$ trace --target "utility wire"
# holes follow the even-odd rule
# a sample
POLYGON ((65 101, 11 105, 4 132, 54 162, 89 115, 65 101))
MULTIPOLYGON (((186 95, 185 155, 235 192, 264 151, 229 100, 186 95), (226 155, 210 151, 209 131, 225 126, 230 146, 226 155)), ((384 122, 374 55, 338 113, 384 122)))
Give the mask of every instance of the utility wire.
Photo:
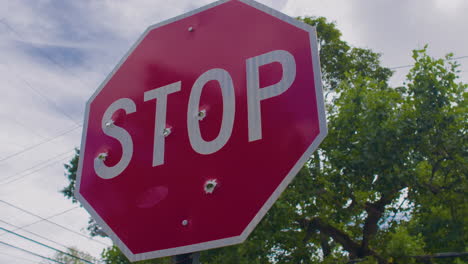
POLYGON ((82 125, 78 125, 57 135, 46 139, 40 142, 29 146, 19 151, 9 155, 0 159, 0 163, 4 161, 14 157, 28 151, 46 143, 50 142, 67 134, 70 133, 79 128, 83 126, 82 125))
POLYGON ((35 263, 37 264, 37 261, 34 261, 29 259, 14 255, 9 254, 4 252, 0 252, 0 255, 3 255, 11 257, 11 258, 24 260, 28 262, 35 263))
MULTIPOLYGON (((35 88, 25 79, 18 74, 14 74, 25 83, 27 87, 42 98, 46 103, 50 105, 71 121, 76 124, 79 125, 79 123, 58 105, 41 91, 39 89, 35 88)), ((24 40, 24 38, 6 22, 2 19, 0 19, 0 23, 4 24, 8 30, 12 32, 20 38, 24 40)), ((54 64, 59 65, 62 69, 66 70, 66 68, 59 64, 45 53, 40 50, 42 54, 46 56, 50 61, 54 62, 54 64)))
POLYGON ((0 186, 4 186, 12 183, 34 174, 53 165, 54 165, 59 162, 62 162, 67 159, 69 159, 72 157, 67 156, 51 162, 47 164, 50 161, 57 158, 57 157, 64 156, 64 154, 67 154, 71 151, 66 152, 68 153, 63 153, 47 160, 39 164, 34 165, 33 167, 39 167, 34 170, 30 171, 28 170, 32 170, 30 169, 29 169, 13 175, 11 175, 2 180, 4 182, 0 182, 0 186), (9 181, 6 180, 19 175, 22 175, 18 177, 9 181), (27 171, 29 172, 25 174, 22 174, 27 171))
POLYGON ((42 93, 39 89, 34 88, 30 83, 23 78, 17 74, 16 74, 26 85, 27 87, 41 97, 43 100, 54 108, 71 121, 75 124, 77 125, 81 125, 75 119, 68 114, 60 107, 53 101, 42 93))
POLYGON ((61 262, 41 255, 25 249, 23 248, 18 247, 2 241, 0 241, 0 244, 2 244, 19 250, 30 254, 41 258, 55 262, 61 264, 67 264, 62 262, 61 262))
MULTIPOLYGON (((53 64, 72 75, 73 76, 80 82, 81 82, 83 86, 87 87, 90 85, 85 84, 81 78, 75 73, 71 71, 67 68, 58 62, 54 59, 48 54, 39 48, 37 51, 40 53, 53 64)), ((3 19, 0 19, 0 23, 4 25, 8 30, 14 34, 25 43, 31 43, 33 42, 27 40, 16 30, 7 22, 3 19)))
MULTIPOLYGON (((414 64, 409 64, 411 65, 405 65, 393 67, 388 68, 391 70, 404 68, 408 68, 414 66, 414 64)), ((467 56, 462 56, 453 58, 445 59, 443 60, 446 61, 457 60, 464 59, 468 58, 468 54, 467 56)))
POLYGON ((35 135, 36 136, 42 138, 40 139, 44 139, 47 137, 43 135, 42 134, 37 132, 38 131, 31 130, 31 128, 27 126, 23 123, 19 121, 16 119, 12 118, 8 115, 5 113, 0 113, 1 117, 0 118, 6 119, 14 123, 18 126, 25 130, 26 130, 30 133, 35 135))
MULTIPOLYGON (((44 218, 48 220, 57 216, 62 215, 66 213, 75 209, 79 208, 81 206, 76 206, 71 208, 70 208, 66 210, 53 215, 46 218, 44 218)), ((41 222, 46 221, 41 219, 42 220, 38 220, 26 225, 24 225, 13 230, 13 231, 22 230, 26 231, 25 228, 36 224, 41 222)), ((0 234, 0 236, 4 235, 5 233, 4 234, 0 234)), ((69 247, 65 246, 63 247, 67 247, 67 248, 69 247)))
MULTIPOLYGON (((0 180, 5 181, 16 176, 21 175, 26 172, 30 172, 28 174, 23 175, 23 177, 28 175, 32 173, 32 172, 36 172, 37 170, 31 172, 31 170, 35 169, 39 167, 42 169, 45 167, 40 165, 44 165, 46 163, 71 152, 73 150, 68 150, 68 151, 61 153, 46 160, 40 162, 24 170, 8 176, 1 179, 0 180)), ((3 184, 4 183, 0 183, 1 184, 3 184)), ((18 177, 17 179, 19 179, 18 177)))
POLYGON ((15 228, 14 231, 19 230, 23 231, 24 232, 28 233, 45 240, 53 243, 60 246, 68 249, 69 247, 65 245, 50 239, 36 233, 31 231, 26 230, 21 227, 17 226, 6 221, 0 219, 0 223, 1 222, 5 224, 6 224, 15 228))
POLYGON ((52 224, 61 228, 68 231, 80 236, 86 238, 95 242, 101 244, 105 246, 110 246, 106 244, 91 237, 89 237, 71 229, 42 217, 29 211, 24 209, 5 201, 0 199, 0 203, 1 202, 9 206, 17 209, 21 211, 36 217, 42 220, 52 224))
POLYGON ((85 262, 90 264, 94 264, 93 263, 89 261, 84 259, 68 253, 50 246, 33 239, 30 238, 19 234, 10 230, 0 227, 0 229, 5 231, 9 233, 24 239, 42 246, 53 250, 60 253, 71 257, 85 262))
POLYGON ((35 170, 30 172, 30 173, 25 174, 20 177, 17 178, 9 181, 8 182, 0 183, 1 186, 4 186, 12 183, 22 179, 28 176, 36 173, 41 170, 45 169, 54 165, 59 162, 63 162, 66 160, 72 158, 70 157, 66 157, 59 160, 52 162, 41 167, 35 170))
MULTIPOLYGON (((25 83, 26 87, 33 91, 35 93, 44 100, 44 102, 59 112, 68 119, 72 122, 78 125, 79 125, 79 122, 78 122, 72 117, 54 101, 48 97, 39 89, 35 88, 24 78, 15 72, 14 75, 15 75, 25 83)), ((1 63, 7 66, 9 66, 4 63, 1 63)))

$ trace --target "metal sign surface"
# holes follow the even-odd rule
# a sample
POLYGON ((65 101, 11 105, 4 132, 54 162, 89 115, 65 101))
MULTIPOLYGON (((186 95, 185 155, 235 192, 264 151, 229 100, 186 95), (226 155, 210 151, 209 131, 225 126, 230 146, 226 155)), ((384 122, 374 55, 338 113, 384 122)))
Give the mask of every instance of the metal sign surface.
POLYGON ((132 261, 180 254, 240 243, 244 241, 327 134, 315 28, 251 0, 223 0, 148 28, 89 100, 86 110, 76 189, 76 196, 101 227, 132 261))

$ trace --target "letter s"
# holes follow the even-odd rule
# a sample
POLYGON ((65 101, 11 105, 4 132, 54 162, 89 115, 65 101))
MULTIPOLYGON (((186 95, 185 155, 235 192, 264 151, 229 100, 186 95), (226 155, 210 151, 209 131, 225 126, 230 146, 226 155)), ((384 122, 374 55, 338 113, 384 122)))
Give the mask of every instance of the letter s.
POLYGON ((109 126, 105 124, 112 121, 112 116, 117 110, 122 109, 128 114, 136 112, 136 105, 131 99, 127 98, 123 98, 116 101, 109 106, 105 112, 102 119, 101 125, 102 129, 105 134, 118 140, 122 146, 122 155, 120 161, 116 165, 109 167, 98 157, 95 158, 94 163, 94 167, 96 174, 100 177, 104 179, 111 179, 117 176, 123 172, 127 167, 132 157, 133 153, 133 142, 130 134, 124 128, 114 125, 109 126))

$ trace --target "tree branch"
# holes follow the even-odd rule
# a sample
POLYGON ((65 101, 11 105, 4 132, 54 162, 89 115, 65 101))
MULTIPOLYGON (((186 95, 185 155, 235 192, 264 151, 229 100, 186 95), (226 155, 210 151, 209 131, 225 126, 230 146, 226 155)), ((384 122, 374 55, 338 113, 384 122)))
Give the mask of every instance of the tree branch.
POLYGON ((324 257, 326 257, 330 255, 332 250, 328 240, 329 240, 329 237, 325 234, 322 232, 320 232, 320 243, 324 257))
POLYGON ((321 234, 326 235, 332 238, 337 242, 342 245, 344 249, 350 253, 350 255, 355 256, 359 250, 360 245, 351 239, 349 235, 342 231, 336 228, 317 217, 310 220, 306 219, 302 220, 304 224, 307 224, 307 231, 312 232, 315 230, 319 230, 321 234))
POLYGON ((437 253, 429 255, 424 255, 408 256, 405 257, 409 258, 414 258, 422 260, 425 260, 435 258, 456 258, 458 257, 463 258, 468 257, 468 252, 447 252, 443 253, 437 253))
MULTIPOLYGON (((405 197, 401 202, 398 207, 397 211, 400 211, 400 210, 406 201, 408 201, 408 197, 405 197)), ((390 222, 390 223, 394 222, 395 219, 398 213, 399 212, 395 212, 397 213, 394 213, 390 222)))
POLYGON ((367 250, 369 246, 369 243, 373 236, 377 233, 378 227, 378 222, 381 218, 385 210, 385 206, 391 203, 396 196, 397 190, 391 192, 386 194, 382 194, 381 198, 377 202, 373 203, 366 203, 365 208, 368 216, 365 221, 363 229, 363 239, 361 245, 362 250, 367 250))

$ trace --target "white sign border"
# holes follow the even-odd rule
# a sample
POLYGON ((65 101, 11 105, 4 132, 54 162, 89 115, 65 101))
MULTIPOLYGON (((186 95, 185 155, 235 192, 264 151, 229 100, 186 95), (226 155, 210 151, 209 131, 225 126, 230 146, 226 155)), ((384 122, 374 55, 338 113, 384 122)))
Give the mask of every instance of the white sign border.
POLYGON ((88 101, 86 106, 78 169, 76 183, 75 196, 103 230, 121 250, 130 261, 137 261, 201 251, 214 248, 237 244, 244 242, 264 216, 309 158, 323 140, 327 133, 326 118, 319 60, 316 31, 315 27, 311 26, 262 4, 252 0, 237 0, 255 8, 292 25, 304 30, 309 33, 310 38, 316 96, 317 98, 317 107, 319 118, 320 133, 304 153, 298 160, 288 174, 244 230, 240 236, 233 237, 163 250, 159 250, 145 253, 134 254, 119 238, 115 233, 104 221, 87 201, 79 192, 83 165, 83 159, 85 151, 86 134, 88 125, 90 105, 95 98, 133 51, 151 30, 188 17, 222 4, 233 0, 220 0, 187 13, 151 26, 145 31, 107 77, 88 101))

